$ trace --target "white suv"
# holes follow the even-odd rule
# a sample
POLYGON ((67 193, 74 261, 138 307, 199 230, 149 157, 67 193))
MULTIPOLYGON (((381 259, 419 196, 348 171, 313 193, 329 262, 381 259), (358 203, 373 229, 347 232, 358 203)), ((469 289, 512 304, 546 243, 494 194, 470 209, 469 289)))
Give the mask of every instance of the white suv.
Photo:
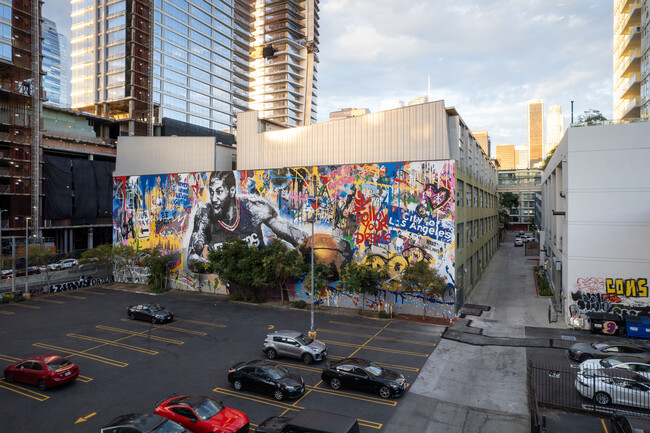
POLYGON ((323 360, 327 355, 327 348, 325 343, 311 338, 297 331, 284 330, 282 331, 277 331, 267 336, 264 342, 263 350, 269 359, 275 359, 279 356, 284 356, 302 359, 305 364, 310 364, 315 361, 323 360))
POLYGON ((78 265, 78 261, 75 259, 65 259, 60 262, 60 264, 59 268, 62 269, 76 268, 78 265))

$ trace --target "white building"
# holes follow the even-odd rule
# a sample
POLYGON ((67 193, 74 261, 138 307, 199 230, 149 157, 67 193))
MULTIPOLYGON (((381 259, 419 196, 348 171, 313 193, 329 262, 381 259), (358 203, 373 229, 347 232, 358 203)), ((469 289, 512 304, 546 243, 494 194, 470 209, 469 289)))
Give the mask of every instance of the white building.
POLYGON ((650 123, 643 123, 573 127, 568 129, 543 172, 542 183, 541 259, 554 289, 555 298, 561 306, 565 320, 592 312, 610 312, 621 316, 627 314, 650 314, 650 294, 647 289, 650 271, 650 172, 647 166, 650 159, 650 123))
POLYGON ((543 153, 544 160, 551 151, 559 144, 564 132, 564 122, 561 105, 550 105, 546 120, 546 128, 545 145, 543 153))

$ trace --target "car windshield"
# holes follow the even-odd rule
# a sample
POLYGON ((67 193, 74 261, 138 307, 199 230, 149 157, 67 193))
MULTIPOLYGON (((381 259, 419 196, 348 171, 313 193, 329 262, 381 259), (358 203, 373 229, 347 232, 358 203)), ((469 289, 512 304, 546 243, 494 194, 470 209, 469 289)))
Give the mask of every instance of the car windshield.
POLYGON ((63 358, 59 358, 51 361, 47 363, 47 366, 49 370, 54 371, 58 370, 58 369, 67 367, 72 364, 71 363, 68 359, 63 358))
POLYGON ((612 358, 606 359, 608 358, 604 359, 599 363, 604 367, 607 368, 615 367, 622 363, 622 362, 614 358, 612 358))
POLYGON ((265 372, 275 380, 277 380, 289 374, 289 372, 285 367, 278 365, 271 367, 265 369, 265 372))
POLYGON ((215 401, 210 399, 206 399, 194 408, 195 411, 200 419, 200 420, 204 421, 211 418, 220 412, 224 408, 219 403, 215 401))
POLYGON ((164 310, 164 307, 158 304, 152 304, 151 306, 150 304, 150 309, 154 312, 160 311, 164 310))
POLYGON ((305 334, 302 334, 295 339, 303 345, 307 345, 311 344, 314 340, 309 337, 304 335, 305 334))
POLYGON ((180 425, 170 420, 167 420, 160 425, 151 432, 154 433, 181 433, 185 432, 184 428, 180 425))
POLYGON ((373 362, 370 362, 368 366, 364 369, 368 372, 375 376, 379 376, 381 375, 383 370, 380 366, 373 362))

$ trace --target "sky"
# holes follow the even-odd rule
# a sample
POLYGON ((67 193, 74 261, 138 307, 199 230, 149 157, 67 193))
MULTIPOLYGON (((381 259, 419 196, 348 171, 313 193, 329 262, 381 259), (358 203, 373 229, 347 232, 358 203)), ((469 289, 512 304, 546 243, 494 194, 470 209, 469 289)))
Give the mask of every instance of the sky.
MULTIPOLYGON (((542 99, 546 115, 551 105, 561 105, 567 128, 571 118, 571 101, 574 101, 574 120, 588 109, 600 110, 607 119, 612 119, 612 62, 613 0, 321 0, 318 75, 318 122, 328 121, 329 113, 346 107, 367 108, 372 112, 381 111, 382 101, 401 100, 405 102, 428 93, 431 101, 444 100, 446 106, 455 108, 471 130, 487 130, 492 142, 492 157, 496 145, 508 144, 523 145, 527 143, 527 102, 542 99)), ((70 38, 70 3, 66 0, 44 0, 43 16, 56 22, 59 32, 70 38)))

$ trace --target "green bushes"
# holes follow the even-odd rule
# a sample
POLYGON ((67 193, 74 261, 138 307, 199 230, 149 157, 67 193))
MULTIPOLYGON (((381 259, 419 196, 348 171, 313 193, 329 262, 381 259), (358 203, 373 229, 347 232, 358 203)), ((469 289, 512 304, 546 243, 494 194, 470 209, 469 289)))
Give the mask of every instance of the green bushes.
POLYGON ((292 307, 300 309, 306 309, 308 304, 303 300, 299 300, 292 303, 292 307))
POLYGON ((553 292, 542 267, 539 266, 535 268, 535 275, 537 283, 538 291, 539 296, 552 296, 553 292))
POLYGON ((378 313, 378 317, 383 319, 390 318, 390 314, 384 310, 380 310, 378 313))

